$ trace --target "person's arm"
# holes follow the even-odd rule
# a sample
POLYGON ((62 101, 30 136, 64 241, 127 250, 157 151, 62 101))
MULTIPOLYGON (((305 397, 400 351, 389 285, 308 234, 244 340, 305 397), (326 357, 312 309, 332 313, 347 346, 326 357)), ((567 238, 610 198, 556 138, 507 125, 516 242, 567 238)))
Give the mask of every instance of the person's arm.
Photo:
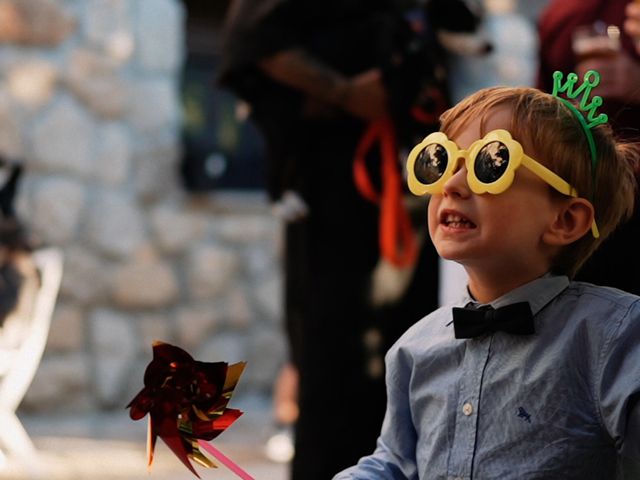
POLYGON ((274 80, 304 93, 312 99, 340 108, 357 117, 367 120, 372 120, 383 116, 386 112, 386 106, 387 98, 380 71, 376 69, 367 71, 353 77, 347 77, 319 61, 301 49, 290 49, 279 52, 260 61, 259 66, 263 72, 274 80))
POLYGON ((336 475, 332 480, 418 480, 416 460, 417 435, 412 418, 409 394, 409 382, 411 377, 412 365, 411 359, 400 349, 393 347, 387 355, 386 361, 387 369, 386 379, 387 391, 387 409, 381 433, 378 439, 376 450, 370 455, 362 458, 356 465, 336 475))
POLYGON ((598 383, 597 392, 602 420, 606 429, 614 442, 619 454, 621 472, 620 478, 627 480, 640 478, 640 301, 636 301, 622 319, 611 337, 606 339, 602 347, 601 369, 598 373, 598 383))
POLYGON ((627 17, 624 24, 624 29, 626 33, 630 36, 635 39, 635 45, 638 52, 640 55, 640 2, 634 1, 627 4, 625 12, 627 17))

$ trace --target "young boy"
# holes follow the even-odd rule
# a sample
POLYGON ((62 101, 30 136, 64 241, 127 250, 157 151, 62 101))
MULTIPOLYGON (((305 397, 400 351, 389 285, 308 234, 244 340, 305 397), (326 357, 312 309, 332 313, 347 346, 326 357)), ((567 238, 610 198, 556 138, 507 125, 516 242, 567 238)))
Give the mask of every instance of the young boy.
POLYGON ((408 163, 410 188, 415 194, 431 194, 428 210, 429 233, 441 256, 461 263, 469 274, 468 295, 456 308, 442 307, 411 327, 387 354, 387 411, 375 452, 333 479, 380 479, 640 479, 640 299, 622 291, 571 281, 579 266, 633 209, 635 149, 615 141, 604 117, 595 115, 600 100, 588 98, 597 75, 590 71, 579 88, 573 74, 565 84, 557 71, 557 91, 565 91, 571 99, 583 93, 581 106, 530 88, 489 88, 472 95, 443 115, 441 132, 430 135, 411 152, 408 163))

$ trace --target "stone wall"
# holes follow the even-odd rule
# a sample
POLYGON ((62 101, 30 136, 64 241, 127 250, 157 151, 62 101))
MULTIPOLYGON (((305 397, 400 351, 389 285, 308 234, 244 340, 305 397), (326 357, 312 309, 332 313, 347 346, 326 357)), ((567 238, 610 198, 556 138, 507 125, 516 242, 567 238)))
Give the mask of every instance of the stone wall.
POLYGON ((141 386, 144 368, 151 356, 151 342, 156 338, 182 346, 200 360, 249 361, 237 395, 267 394, 285 351, 281 330, 281 289, 279 249, 280 226, 268 213, 265 200, 261 194, 222 194, 196 197, 183 191, 178 177, 180 112, 178 82, 184 54, 184 12, 178 0, 0 0, 0 153, 24 163, 26 169, 18 200, 18 214, 38 241, 63 248, 65 259, 63 282, 43 362, 22 407, 26 409, 53 411, 122 408, 141 386))

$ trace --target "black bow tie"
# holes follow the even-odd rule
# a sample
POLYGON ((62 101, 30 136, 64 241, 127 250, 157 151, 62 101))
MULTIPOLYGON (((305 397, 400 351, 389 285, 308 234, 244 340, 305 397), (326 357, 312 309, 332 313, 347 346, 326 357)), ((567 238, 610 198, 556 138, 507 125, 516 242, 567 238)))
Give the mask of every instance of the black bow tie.
POLYGON ((477 337, 484 334, 499 331, 520 335, 529 335, 535 332, 532 312, 528 302, 519 302, 495 309, 490 306, 482 307, 478 309, 470 307, 460 308, 453 308, 453 319, 455 334, 455 338, 470 338, 477 337))

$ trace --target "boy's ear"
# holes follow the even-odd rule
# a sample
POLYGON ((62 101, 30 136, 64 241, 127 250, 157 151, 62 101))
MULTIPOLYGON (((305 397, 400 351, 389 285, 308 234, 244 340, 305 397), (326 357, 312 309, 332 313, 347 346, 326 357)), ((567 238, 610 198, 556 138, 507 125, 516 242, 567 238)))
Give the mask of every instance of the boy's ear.
POLYGON ((559 207, 555 218, 543 235, 543 240, 549 245, 561 246, 570 244, 581 238, 591 230, 591 226, 594 218, 594 209, 592 204, 584 198, 571 198, 564 201, 559 207))

